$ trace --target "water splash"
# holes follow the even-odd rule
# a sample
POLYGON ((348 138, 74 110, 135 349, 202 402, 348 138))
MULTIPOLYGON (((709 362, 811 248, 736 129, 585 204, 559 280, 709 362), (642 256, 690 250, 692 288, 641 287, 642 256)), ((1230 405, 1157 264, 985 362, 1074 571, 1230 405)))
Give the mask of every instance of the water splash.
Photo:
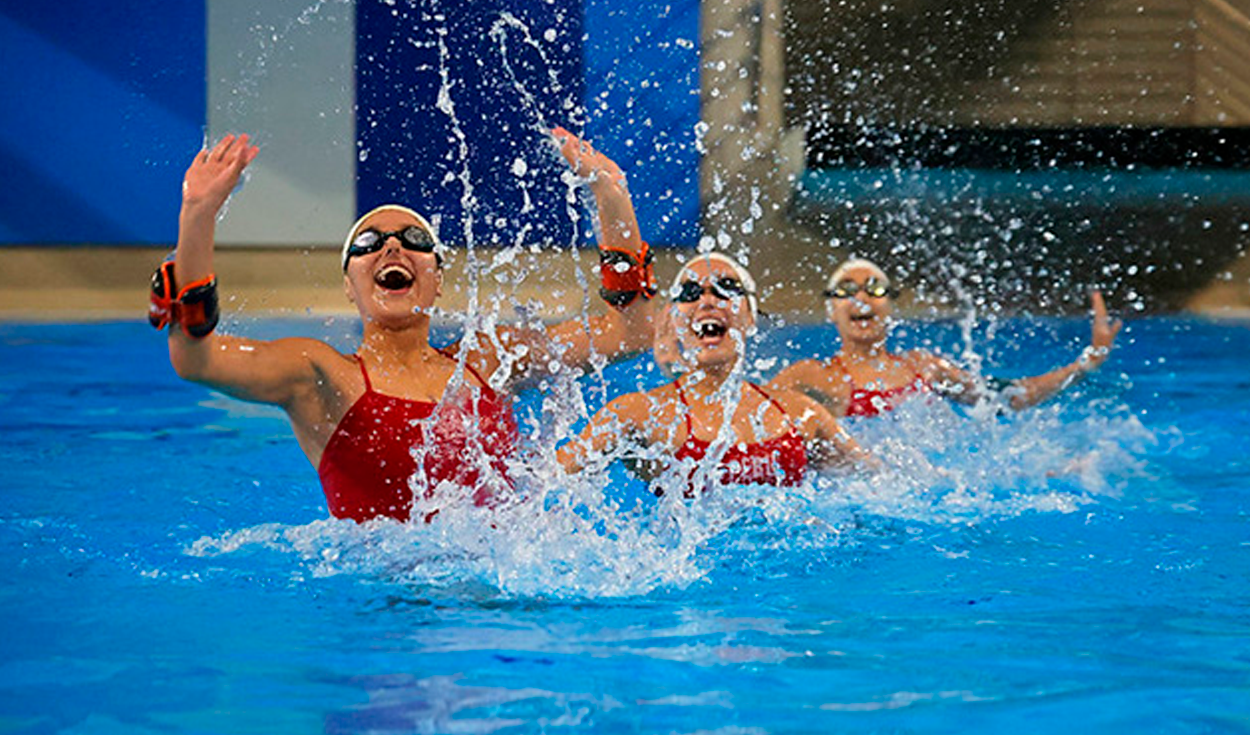
POLYGON ((539 449, 511 468, 522 498, 493 508, 476 507, 459 492, 436 490, 439 514, 431 524, 402 524, 384 518, 361 525, 348 521, 324 520, 301 526, 266 524, 195 541, 185 551, 195 557, 213 557, 266 549, 290 556, 313 577, 347 576, 446 595, 475 590, 474 596, 532 599, 580 600, 631 597, 684 590, 699 584, 715 583, 720 568, 760 575, 783 573, 819 558, 849 554, 867 536, 894 522, 923 526, 973 525, 1031 514, 1071 513, 1119 498, 1135 482, 1149 476, 1141 458, 1157 440, 1129 413, 1101 403, 1079 412, 1059 405, 996 417, 988 408, 979 416, 940 402, 915 400, 897 409, 893 416, 852 425, 888 467, 883 472, 865 475, 813 477, 798 488, 723 487, 692 501, 683 497, 688 475, 676 471, 654 486, 666 492, 658 499, 644 491, 621 497, 610 459, 577 475, 563 475, 548 450, 539 449))
MULTIPOLYGON (((687 588, 711 580, 720 566, 734 561, 768 574, 776 557, 835 552, 854 542, 867 517, 930 524, 967 524, 1030 513, 1067 513, 1122 493, 1127 479, 1145 472, 1137 458, 1153 438, 1134 418, 1105 405, 1106 414, 1072 416, 1057 405, 999 417, 990 406, 963 412, 940 402, 912 401, 885 419, 853 425, 854 433, 880 456, 888 469, 870 476, 816 477, 797 489, 725 487, 692 502, 684 499, 689 475, 678 472, 659 482, 659 500, 643 492, 624 503, 615 492, 618 480, 608 463, 570 477, 557 470, 551 447, 589 413, 583 387, 572 370, 557 370, 545 385, 540 414, 527 423, 532 452, 513 468, 522 500, 491 508, 442 501, 433 524, 324 520, 301 526, 267 524, 194 541, 186 552, 197 557, 228 555, 261 548, 290 556, 315 576, 350 576, 372 581, 441 590, 472 588, 507 597, 577 599, 626 597, 687 588)), ((509 293, 484 304, 479 279, 492 276, 517 286, 536 273, 517 260, 529 230, 521 222, 511 244, 483 263, 473 227, 482 215, 470 166, 470 144, 456 106, 458 80, 451 79, 446 27, 434 31, 440 83, 435 106, 450 122, 456 171, 443 183, 460 187, 469 303, 464 313, 438 315, 464 330, 463 356, 486 341, 504 358, 504 368, 489 379, 497 389, 522 354, 503 349, 498 332, 505 306, 513 306, 527 324, 539 325, 509 293)), ((537 130, 550 127, 535 97, 514 72, 514 49, 531 49, 545 63, 551 92, 561 89, 541 43, 517 17, 504 13, 490 28, 506 75, 537 130)), ((948 278, 959 302, 969 306, 963 328, 965 356, 975 368, 980 365, 972 328, 981 309, 994 310, 981 296, 989 249, 979 240, 968 257, 938 264, 935 278, 948 278)), ((911 259, 923 244, 951 233, 933 233, 919 198, 902 200, 898 214, 886 216, 886 229, 897 232, 893 253, 903 261, 903 276, 925 264, 911 259)), ((568 250, 573 258, 586 190, 574 177, 566 177, 566 209, 574 231, 568 250)), ((701 240, 698 252, 720 247, 746 262, 751 255, 742 239, 720 231, 701 240)), ((527 192, 522 210, 532 208, 527 189, 538 167, 522 156, 507 162, 512 179, 527 192)), ((751 234, 763 211, 754 189, 741 234, 751 234)), ((590 287, 581 268, 573 268, 583 297, 581 319, 588 320, 590 287)), ((959 212, 970 219, 993 221, 980 201, 959 212)), ((997 225, 994 236, 1008 243, 1020 227, 1013 221, 997 225)), ((450 387, 463 385, 465 365, 462 357, 450 387)), ((912 173, 897 167, 889 173, 905 185, 912 173)), ((717 175, 711 186, 719 196, 725 184, 717 175)), ((722 198, 708 203, 713 213, 728 202, 722 198)), ((300 18, 316 13, 327 0, 321 0, 300 18)), ((568 99, 572 123, 580 109, 568 99)), ((461 497, 434 489, 435 497, 461 497)), ((599 390, 606 392, 598 362, 599 390)), ((872 235, 865 224, 857 235, 872 235)))

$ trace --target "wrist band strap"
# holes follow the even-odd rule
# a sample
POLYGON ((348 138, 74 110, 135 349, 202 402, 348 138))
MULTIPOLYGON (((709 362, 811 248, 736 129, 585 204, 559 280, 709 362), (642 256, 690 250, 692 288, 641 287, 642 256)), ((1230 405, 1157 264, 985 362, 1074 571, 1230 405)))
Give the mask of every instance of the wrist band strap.
POLYGON ((650 300, 658 291, 653 270, 653 253, 647 243, 643 241, 641 252, 637 254, 630 251, 616 248, 600 248, 601 297, 608 303, 617 308, 622 308, 630 304, 639 296, 650 300))
POLYGON ((178 290, 173 259, 162 262, 152 276, 148 321, 155 329, 161 329, 168 325, 179 324, 184 332, 192 338, 200 339, 211 333, 219 322, 219 306, 215 276, 211 274, 178 290))
POLYGON ((176 282, 174 278, 174 260, 166 260, 160 264, 154 273, 151 280, 150 297, 148 316, 149 323, 156 329, 162 329, 171 322, 174 301, 176 290, 176 282))
POLYGON ((188 336, 198 339, 205 337, 214 330, 219 320, 219 309, 216 278, 211 273, 208 277, 192 283, 181 290, 175 303, 173 321, 181 324, 183 330, 188 336))

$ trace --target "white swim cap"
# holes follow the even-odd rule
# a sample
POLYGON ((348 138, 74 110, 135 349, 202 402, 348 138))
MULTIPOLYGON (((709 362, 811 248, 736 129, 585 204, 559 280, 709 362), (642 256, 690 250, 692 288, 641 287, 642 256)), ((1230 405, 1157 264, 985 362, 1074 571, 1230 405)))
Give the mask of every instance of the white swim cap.
POLYGON ((842 281, 847 271, 854 269, 866 269, 872 271, 875 276, 887 285, 892 285, 889 278, 881 267, 869 260, 861 258, 853 258, 844 262, 835 269, 827 281, 826 291, 832 291, 840 281, 842 281))
POLYGON ((346 270, 349 258, 349 254, 352 243, 365 221, 376 214, 387 211, 403 213, 415 219, 419 225, 429 233, 434 243, 434 252, 438 257, 440 264, 443 260, 445 249, 430 223, 421 215, 415 211, 405 206, 397 204, 383 204, 362 215, 351 227, 343 244, 341 256, 341 267, 346 270))
POLYGON ((724 254, 717 252, 700 253, 690 259, 677 274, 669 291, 670 295, 676 292, 692 265, 697 262, 705 260, 720 263, 730 268, 747 291, 747 299, 752 318, 758 320, 758 294, 756 284, 750 273, 734 259, 724 254))

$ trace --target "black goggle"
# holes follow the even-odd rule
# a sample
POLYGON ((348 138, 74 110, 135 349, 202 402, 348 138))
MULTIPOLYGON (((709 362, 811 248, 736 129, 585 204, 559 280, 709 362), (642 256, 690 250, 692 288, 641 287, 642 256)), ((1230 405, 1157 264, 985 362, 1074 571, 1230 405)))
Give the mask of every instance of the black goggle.
POLYGON ((897 296, 899 292, 897 288, 884 281, 874 278, 869 278, 862 286, 854 281, 848 280, 840 281, 831 289, 824 290, 823 295, 827 298, 844 299, 851 298, 861 291, 870 297, 879 298, 888 296, 892 298, 897 296))
POLYGON ((434 238, 428 231, 421 227, 414 225, 410 225, 400 230, 389 232, 385 232, 370 228, 362 231, 354 238, 347 252, 348 260, 353 257, 370 254, 379 251, 388 239, 393 237, 397 238, 404 249, 425 253, 434 253, 436 245, 434 238))
POLYGON ((708 290, 715 296, 724 300, 730 300, 751 295, 742 282, 734 278, 722 277, 705 286, 701 283, 693 280, 687 280, 680 283, 672 292, 671 297, 672 302, 691 303, 698 301, 708 290))

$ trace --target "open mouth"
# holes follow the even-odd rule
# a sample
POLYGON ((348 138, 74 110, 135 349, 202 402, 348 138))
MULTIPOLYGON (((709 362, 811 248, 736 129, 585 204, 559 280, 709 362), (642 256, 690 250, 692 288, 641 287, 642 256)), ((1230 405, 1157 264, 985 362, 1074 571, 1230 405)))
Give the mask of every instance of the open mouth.
POLYGON ((723 322, 717 319, 708 318, 699 320, 692 323, 691 328, 694 333, 701 339, 718 339, 724 336, 727 332, 727 325, 723 322))
POLYGON ((858 314, 850 316, 850 320, 854 322, 864 323, 871 322, 875 317, 875 315, 871 313, 867 313, 863 314, 858 314))
POLYGON ((409 270, 398 264, 388 264, 376 273, 374 279, 377 284, 386 290, 395 291, 401 291, 410 287, 415 281, 415 277, 409 270))

